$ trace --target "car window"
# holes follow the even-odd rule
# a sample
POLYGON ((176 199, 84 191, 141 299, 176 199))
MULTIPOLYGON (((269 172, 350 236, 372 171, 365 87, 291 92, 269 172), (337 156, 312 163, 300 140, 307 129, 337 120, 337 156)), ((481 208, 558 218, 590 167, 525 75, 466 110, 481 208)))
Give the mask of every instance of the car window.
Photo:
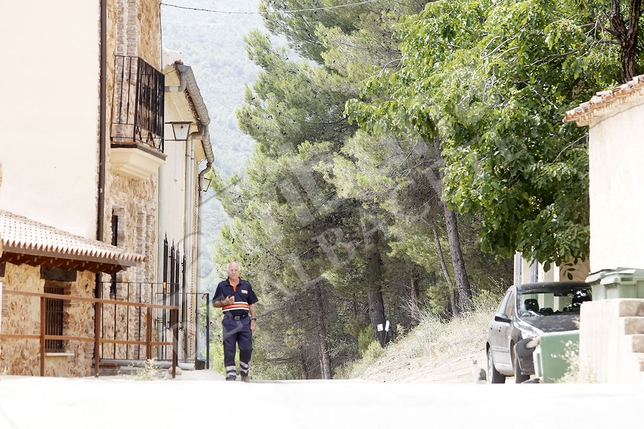
POLYGON ((586 287, 551 287, 540 289, 534 289, 521 292, 518 299, 519 313, 523 317, 547 316, 567 313, 579 313, 581 305, 584 301, 590 301, 592 298, 591 286, 586 287))
POLYGON ((513 316, 515 313, 515 294, 514 290, 511 290, 508 295, 508 298, 504 312, 507 316, 513 316))

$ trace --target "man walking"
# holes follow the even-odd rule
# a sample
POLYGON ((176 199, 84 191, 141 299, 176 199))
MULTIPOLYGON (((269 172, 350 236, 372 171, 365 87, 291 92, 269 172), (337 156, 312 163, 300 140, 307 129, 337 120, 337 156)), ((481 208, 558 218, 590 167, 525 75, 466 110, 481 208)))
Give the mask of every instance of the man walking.
POLYGON ((237 346, 239 347, 240 357, 240 373, 243 382, 250 382, 249 367, 252 351, 252 333, 256 328, 256 304, 258 299, 249 282, 240 278, 240 268, 238 262, 230 262, 227 267, 228 278, 217 285, 213 300, 213 307, 222 308, 224 317, 222 321, 223 335, 224 362, 227 381, 236 381, 236 370, 235 359, 237 346))

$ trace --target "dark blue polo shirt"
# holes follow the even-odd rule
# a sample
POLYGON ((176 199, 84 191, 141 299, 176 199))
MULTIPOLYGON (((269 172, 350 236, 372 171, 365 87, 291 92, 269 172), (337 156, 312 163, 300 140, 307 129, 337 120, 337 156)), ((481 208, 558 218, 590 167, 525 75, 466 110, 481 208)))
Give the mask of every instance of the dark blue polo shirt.
POLYGON ((230 284, 228 279, 219 283, 215 291, 213 302, 222 300, 230 296, 234 296, 235 303, 233 305, 224 307, 222 309, 224 313, 228 313, 234 316, 241 316, 248 315, 248 306, 257 303, 258 299, 249 282, 241 279, 238 285, 234 289, 230 284))

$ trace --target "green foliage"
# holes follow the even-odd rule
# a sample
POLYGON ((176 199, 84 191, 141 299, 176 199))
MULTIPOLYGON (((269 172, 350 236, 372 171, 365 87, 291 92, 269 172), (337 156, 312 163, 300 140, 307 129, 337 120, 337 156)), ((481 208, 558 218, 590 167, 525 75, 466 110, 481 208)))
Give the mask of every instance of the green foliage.
MULTIPOLYGON (((234 219, 231 227, 222 229, 222 240, 216 255, 217 262, 237 258, 262 293, 260 300, 262 310, 282 312, 273 322, 285 323, 289 326, 300 326, 303 312, 314 316, 306 320, 307 326, 318 320, 323 310, 324 326, 316 325, 284 334, 278 325, 266 327, 276 334, 274 338, 267 339, 273 352, 265 356, 271 361, 283 362, 285 367, 299 362, 306 372, 314 366, 307 363, 321 349, 328 349, 338 362, 354 356, 356 347, 349 344, 341 324, 341 314, 349 313, 358 288, 365 294, 364 282, 347 288, 347 283, 337 283, 337 290, 329 288, 329 281, 342 279, 350 266, 363 280, 370 274, 357 253, 357 246, 362 237, 358 206, 353 200, 339 197, 334 184, 323 176, 324 166, 329 164, 334 152, 355 129, 342 116, 347 94, 334 74, 310 62, 293 60, 291 51, 274 46, 269 37, 256 31, 247 36, 249 56, 264 70, 255 84, 247 90, 244 106, 238 111, 239 127, 257 141, 256 150, 243 180, 236 178, 219 182, 215 185, 224 206, 234 219), (315 336, 319 331, 330 346, 310 341, 291 341, 295 337, 315 336), (337 296, 338 292, 348 294, 350 301, 340 302, 337 296), (284 308, 284 301, 295 302, 296 306, 284 308)), ((269 350, 269 344, 260 345, 260 349, 269 350)))
POLYGON ((370 348, 372 344, 378 345, 378 347, 382 348, 379 342, 373 341, 373 334, 371 326, 367 326, 359 332, 358 337, 358 350, 360 354, 363 358, 370 348))
POLYGON ((237 259, 261 295, 260 314, 269 314, 257 340, 256 364, 267 377, 317 377, 321 350, 326 350, 336 368, 365 350, 372 337, 366 305, 379 292, 392 323, 405 327, 417 322, 410 309, 420 306, 439 321, 448 306, 449 286, 461 272, 448 263, 456 240, 448 240, 444 203, 459 213, 459 242, 476 299, 502 290, 513 268, 508 262, 516 250, 549 265, 588 257, 588 157, 584 130, 561 122, 565 112, 617 80, 619 47, 612 44, 601 2, 538 0, 402 1, 393 3, 381 0, 354 7, 292 13, 286 10, 338 5, 334 0, 265 0, 261 6, 270 35, 255 30, 246 36, 249 58, 260 70, 254 83, 248 86, 237 114, 239 128, 257 143, 245 173, 217 176, 213 187, 232 221, 222 228, 211 271, 216 274, 228 260, 237 259), (417 297, 408 294, 411 279, 420 286, 417 297), (288 49, 276 45, 274 35, 286 37, 288 49))
POLYGON ((435 314, 439 314, 443 313, 448 306, 450 302, 450 288, 446 287, 444 283, 437 283, 428 287, 426 293, 429 298, 429 311, 435 314))
MULTIPOLYGON (((244 177, 217 178, 213 187, 233 221, 221 229, 221 238, 215 253, 216 267, 232 259, 240 260, 245 274, 261 293, 259 314, 277 312, 264 326, 271 334, 257 339, 257 348, 264 351, 255 357, 283 366, 278 372, 293 374, 298 364, 307 375, 311 373, 309 361, 319 362, 319 349, 328 350, 335 366, 356 356, 363 344, 373 339, 373 330, 367 329, 360 340, 356 329, 365 325, 347 326, 346 320, 373 324, 374 317, 365 317, 368 301, 382 299, 382 312, 389 311, 391 322, 409 327, 413 322, 407 288, 411 271, 423 290, 440 265, 433 239, 444 240, 445 230, 439 226, 444 208, 440 200, 439 166, 434 160, 434 148, 418 136, 374 135, 356 132, 357 126, 348 122, 343 112, 348 98, 358 96, 360 82, 382 68, 395 67, 400 53, 393 30, 401 14, 421 11, 423 5, 414 1, 398 2, 394 7, 385 1, 345 10, 329 10, 313 26, 305 14, 293 16, 278 11, 290 7, 305 8, 305 2, 266 2, 265 7, 272 8, 266 23, 273 32, 287 36, 292 47, 306 59, 299 58, 290 50, 276 46, 268 35, 255 30, 246 36, 249 56, 262 70, 255 83, 247 88, 244 105, 238 112, 239 127, 258 142, 244 177), (316 285, 322 285, 324 299, 315 296, 316 285), (298 326, 294 332, 283 327, 298 326), (304 312, 314 317, 301 319, 304 312), (286 302, 297 303, 292 308, 286 302)), ((424 301, 422 292, 413 300, 424 301)))
POLYGON ((364 362, 369 362, 373 363, 384 354, 384 349, 378 341, 373 341, 368 344, 366 350, 362 353, 362 358, 364 362))
POLYGON ((614 49, 601 46, 598 36, 582 31, 585 22, 570 5, 548 0, 514 1, 479 0, 467 2, 432 1, 421 14, 404 18, 399 28, 403 58, 400 69, 375 76, 363 84, 364 101, 353 100, 347 103, 347 111, 362 127, 375 131, 403 134, 416 133, 425 138, 440 137, 445 160, 443 197, 460 213, 476 216, 482 249, 508 257, 518 250, 547 264, 587 258, 588 252, 588 158, 582 131, 560 123, 566 110, 589 98, 593 91, 614 82, 614 49))

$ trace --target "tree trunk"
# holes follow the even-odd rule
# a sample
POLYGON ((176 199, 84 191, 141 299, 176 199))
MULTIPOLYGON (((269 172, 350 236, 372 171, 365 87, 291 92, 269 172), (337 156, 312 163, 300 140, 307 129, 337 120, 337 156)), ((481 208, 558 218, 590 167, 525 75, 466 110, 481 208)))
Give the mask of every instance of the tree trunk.
POLYGON ((641 13, 642 0, 631 0, 630 4, 628 24, 623 21, 621 10, 621 0, 611 0, 611 4, 610 25, 609 32, 614 35, 619 39, 620 47, 620 59, 622 70, 622 83, 632 80, 636 73, 637 63, 636 65, 637 46, 639 27, 639 21, 641 13))
POLYGON ((470 307, 472 299, 472 293, 467 274, 461 248, 458 230, 457 218, 455 212, 448 208, 447 204, 444 204, 445 210, 445 215, 448 237, 454 272, 458 289, 458 302, 460 311, 466 311, 470 307))
POLYGON ((420 321, 419 299, 420 295, 418 274, 418 270, 415 266, 411 268, 410 289, 410 317, 412 326, 418 325, 420 321))
POLYGON ((379 232, 376 231, 367 237, 367 268, 368 292, 369 314, 374 336, 384 348, 388 340, 384 327, 386 322, 384 303, 382 292, 382 259, 379 250, 379 232))
POLYGON ((300 360, 301 380, 305 380, 309 379, 309 374, 308 367, 306 359, 306 355, 303 349, 304 348, 300 348, 300 360))
MULTIPOLYGON (((460 243, 460 239, 458 231, 458 226, 456 213, 450 209, 444 202, 442 202, 444 209, 446 226, 452 261, 458 292, 458 307, 460 311, 464 311, 469 308, 472 300, 472 293, 465 266, 460 243)), ((434 145, 440 165, 439 171, 441 182, 444 182, 444 173, 442 168, 445 164, 440 145, 440 139, 434 138, 434 145)))
POLYGON ((319 341, 319 350, 321 373, 323 379, 331 379, 331 369, 329 353, 329 349, 327 341, 327 334, 325 322, 325 309, 322 291, 322 285, 318 282, 315 287, 315 292, 317 303, 317 307, 318 311, 316 311, 317 319, 317 329, 319 341))
POLYGON ((433 221, 431 223, 432 231, 434 235, 436 245, 442 272, 448 285, 449 290, 450 302, 450 310, 453 316, 458 316, 460 313, 457 305, 456 304, 456 299, 453 282, 452 281, 449 273, 440 241, 440 237, 433 221))
POLYGON ((380 289, 376 290, 370 289, 368 292, 369 308, 369 312, 374 338, 378 340, 383 348, 386 344, 386 334, 384 330, 385 322, 384 300, 380 289))

